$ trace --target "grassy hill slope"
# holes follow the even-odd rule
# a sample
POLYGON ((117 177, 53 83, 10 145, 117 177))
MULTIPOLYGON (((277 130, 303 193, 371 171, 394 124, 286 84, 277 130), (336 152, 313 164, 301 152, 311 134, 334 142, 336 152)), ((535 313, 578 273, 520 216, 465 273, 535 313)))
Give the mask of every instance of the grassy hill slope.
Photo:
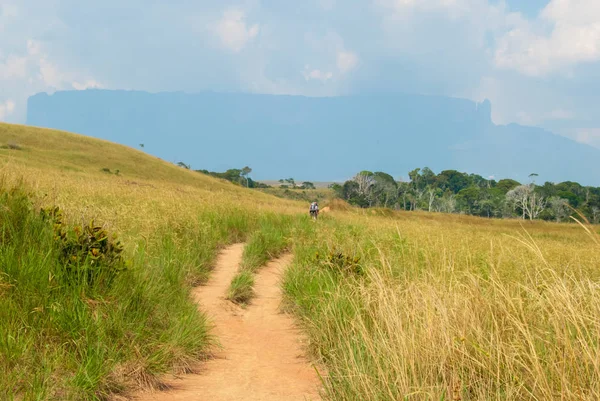
POLYGON ((60 131, 0 123, 0 168, 5 180, 13 181, 24 179, 28 187, 38 190, 38 195, 46 195, 44 203, 57 205, 69 210, 68 219, 81 219, 98 218, 120 233, 149 234, 158 224, 193 218, 199 211, 209 208, 216 210, 229 207, 255 209, 261 211, 275 210, 286 213, 300 211, 301 204, 280 199, 195 172, 184 169, 135 149, 105 141, 60 131), (109 169, 110 173, 101 170, 109 169))
MULTIPOLYGON (((3 165, 13 162, 20 166, 57 171, 96 174, 107 168, 114 172, 118 171, 123 178, 159 181, 187 185, 211 191, 225 191, 233 194, 248 193, 224 181, 181 168, 139 150, 107 141, 62 131, 11 124, 0 123, 0 155, 3 165), (12 144, 20 150, 11 149, 12 144)), ((272 199, 258 196, 256 200, 272 199)))

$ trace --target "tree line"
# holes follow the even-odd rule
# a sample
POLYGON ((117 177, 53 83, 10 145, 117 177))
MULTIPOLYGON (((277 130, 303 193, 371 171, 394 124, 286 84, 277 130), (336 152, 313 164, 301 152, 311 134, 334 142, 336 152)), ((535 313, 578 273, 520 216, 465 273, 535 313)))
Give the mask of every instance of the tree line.
MULTIPOLYGON (((232 182, 232 183, 241 185, 250 188, 272 188, 271 186, 260 182, 254 181, 249 175, 253 170, 247 166, 240 169, 235 168, 226 170, 225 172, 215 172, 204 169, 194 170, 193 171, 201 173, 232 182)), ((302 190, 311 189, 316 189, 314 184, 311 182, 305 181, 300 184, 296 183, 295 178, 284 178, 277 181, 280 183, 279 188, 286 189, 298 189, 302 190)), ((179 162, 175 165, 190 170, 191 166, 183 162, 179 162)))
POLYGON ((556 183, 546 182, 542 185, 535 185, 535 172, 529 176, 531 182, 521 183, 512 179, 488 179, 476 174, 469 174, 453 170, 445 170, 437 174, 426 167, 412 170, 409 174, 410 181, 397 181, 390 175, 384 172, 363 171, 342 184, 333 184, 331 187, 338 197, 358 207, 382 207, 403 210, 421 210, 451 213, 460 213, 491 218, 504 218, 541 219, 551 221, 566 221, 573 214, 575 209, 582 213, 593 223, 600 223, 600 188, 587 186, 571 181, 556 183))
POLYGON ((265 184, 255 181, 248 176, 253 170, 247 166, 240 169, 235 168, 226 170, 225 172, 215 172, 204 169, 194 171, 229 181, 233 183, 249 188, 268 188, 269 186, 265 184))

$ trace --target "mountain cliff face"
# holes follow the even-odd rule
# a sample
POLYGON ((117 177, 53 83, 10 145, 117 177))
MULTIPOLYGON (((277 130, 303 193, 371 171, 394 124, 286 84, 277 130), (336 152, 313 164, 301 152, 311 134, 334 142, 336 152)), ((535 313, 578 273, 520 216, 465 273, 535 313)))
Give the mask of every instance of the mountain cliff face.
POLYGON ((142 143, 146 151, 167 160, 188 162, 195 169, 223 170, 235 167, 252 166, 254 179, 276 179, 286 177, 321 181, 346 179, 361 170, 385 171, 397 177, 407 177, 407 172, 416 167, 428 166, 434 170, 453 169, 480 174, 484 176, 508 177, 524 181, 531 172, 539 174, 538 180, 560 181, 571 180, 587 184, 600 184, 600 171, 596 168, 600 150, 575 142, 540 129, 515 125, 497 126, 491 122, 491 105, 488 100, 479 104, 463 99, 397 94, 318 98, 294 96, 223 93, 151 93, 131 91, 88 90, 37 94, 29 99, 27 124, 65 130, 105 139, 135 147, 142 143))

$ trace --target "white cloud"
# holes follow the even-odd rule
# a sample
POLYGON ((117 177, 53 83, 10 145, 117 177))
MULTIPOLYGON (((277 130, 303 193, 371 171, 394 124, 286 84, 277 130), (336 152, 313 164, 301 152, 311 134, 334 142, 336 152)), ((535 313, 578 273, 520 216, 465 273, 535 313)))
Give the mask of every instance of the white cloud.
POLYGON ((27 97, 39 92, 53 92, 57 90, 67 90, 93 88, 102 86, 95 78, 83 70, 72 65, 50 54, 50 46, 44 42, 34 40, 16 39, 8 46, 2 48, 4 38, 0 35, 0 46, 1 50, 10 49, 11 53, 4 55, 0 49, 0 109, 1 119, 7 121, 22 122, 25 118, 27 97))
POLYGON ((358 62, 358 56, 354 52, 348 51, 339 51, 337 55, 337 66, 340 72, 344 73, 348 72, 352 70, 357 66, 358 62))
POLYGON ((103 85, 92 79, 91 79, 82 83, 76 82, 72 82, 72 87, 77 90, 96 89, 101 88, 104 86, 103 85))
POLYGON ((25 78, 26 76, 27 58, 18 56, 11 54, 7 58, 4 62, 0 62, 0 80, 5 79, 25 78))
POLYGON ((500 38, 494 57, 495 64, 498 68, 515 70, 523 74, 531 76, 544 76, 582 63, 600 60, 600 2, 596 0, 551 0, 541 13, 538 19, 522 26, 512 29, 500 38))
POLYGON ((414 12, 418 12, 433 13, 437 12, 444 13, 448 18, 454 19, 462 17, 473 11, 473 9, 484 4, 488 5, 486 0, 375 0, 376 4, 392 11, 395 18, 410 18, 414 12))
POLYGON ((306 81, 317 80, 324 82, 325 82, 333 78, 333 73, 331 72, 325 72, 318 69, 311 69, 309 65, 305 66, 305 72, 304 70, 303 75, 306 81))
POLYGON ((4 121, 6 117, 14 113, 15 109, 15 105, 14 101, 10 100, 8 100, 3 103, 0 103, 0 121, 4 121))
POLYGON ((37 41, 30 39, 28 40, 27 41, 27 51, 29 55, 34 56, 39 55, 41 52, 41 44, 37 41))
POLYGON ((548 120, 568 120, 573 118, 575 114, 571 111, 562 109, 555 109, 545 115, 545 119, 548 120))
POLYGON ((566 110, 562 109, 555 109, 549 112, 536 113, 536 114, 528 112, 521 111, 516 113, 516 118, 518 123, 525 125, 537 125, 546 122, 550 121, 569 120, 574 118, 575 114, 571 111, 566 110))
POLYGON ((594 146, 600 148, 600 128, 590 128, 588 129, 584 129, 580 130, 575 134, 573 138, 578 142, 594 146))
POLYGON ((39 66, 39 74, 38 76, 46 86, 57 89, 62 89, 65 85, 66 80, 63 74, 57 67, 55 64, 49 61, 44 57, 43 57, 38 60, 39 66))
MULTIPOLYGON (((324 76, 328 79, 340 77, 358 67, 359 61, 359 57, 356 52, 351 51, 346 48, 344 40, 336 31, 329 31, 322 36, 316 35, 312 32, 306 32, 304 36, 305 43, 311 52, 311 59, 313 63, 326 66, 327 70, 336 72, 330 75, 324 76)), ((305 67, 305 75, 308 67, 305 67)))
POLYGON ((12 3, 5 2, 4 4, 0 4, 0 18, 14 18, 18 17, 19 12, 18 11, 18 7, 14 4, 10 4, 12 3))
POLYGON ((244 11, 236 8, 232 8, 225 11, 222 17, 213 28, 214 32, 216 33, 224 47, 234 52, 239 52, 245 47, 247 43, 254 39, 258 35, 260 27, 259 24, 254 24, 249 27, 246 23, 246 16, 244 11))
POLYGON ((321 8, 327 11, 329 11, 336 7, 336 0, 318 0, 318 3, 321 8))
POLYGON ((536 120, 529 113, 522 111, 520 111, 516 113, 516 122, 517 122, 522 125, 533 125, 536 120))

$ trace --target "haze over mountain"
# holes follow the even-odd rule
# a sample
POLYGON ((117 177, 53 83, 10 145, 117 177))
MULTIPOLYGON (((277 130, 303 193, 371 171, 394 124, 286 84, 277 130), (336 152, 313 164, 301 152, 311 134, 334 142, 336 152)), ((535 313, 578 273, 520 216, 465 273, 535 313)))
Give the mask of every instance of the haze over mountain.
POLYGON ((193 169, 223 170, 248 165, 253 168, 253 179, 293 178, 320 181, 345 180, 361 170, 383 171, 406 179, 408 171, 416 167, 428 166, 434 170, 453 169, 501 178, 513 178, 525 182, 530 173, 539 173, 538 181, 578 181, 584 184, 600 184, 600 174, 596 167, 600 156, 600 150, 541 129, 513 124, 502 126, 492 123, 490 101, 478 103, 463 99, 401 94, 378 94, 332 97, 314 97, 204 92, 196 94, 176 93, 152 93, 133 91, 89 90, 37 94, 28 100, 27 124, 71 131, 136 147, 143 143, 145 151, 169 161, 190 163, 193 169))

